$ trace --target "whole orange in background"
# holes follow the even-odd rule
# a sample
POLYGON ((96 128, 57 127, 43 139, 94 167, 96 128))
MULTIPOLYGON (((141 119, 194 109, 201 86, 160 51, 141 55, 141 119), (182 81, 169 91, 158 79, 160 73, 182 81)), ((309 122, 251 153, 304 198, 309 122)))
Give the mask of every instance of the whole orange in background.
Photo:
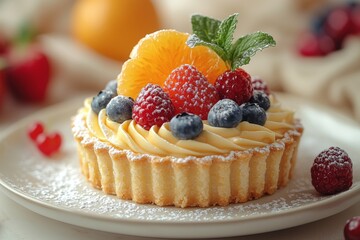
POLYGON ((71 26, 74 37, 80 42, 93 49, 99 53, 111 58, 122 61, 128 59, 131 51, 138 41, 147 34, 158 30, 160 26, 157 14, 155 8, 150 0, 78 0, 74 5, 71 26))

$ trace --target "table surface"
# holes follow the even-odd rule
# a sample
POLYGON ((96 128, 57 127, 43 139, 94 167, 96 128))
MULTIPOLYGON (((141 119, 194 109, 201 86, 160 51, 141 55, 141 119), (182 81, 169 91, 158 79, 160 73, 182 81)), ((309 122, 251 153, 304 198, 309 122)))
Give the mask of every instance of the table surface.
MULTIPOLYGON (((35 239, 40 240, 51 239, 55 240, 60 239, 69 239, 90 240, 105 239, 109 240, 116 239, 124 239, 128 240, 132 239, 139 240, 148 239, 142 237, 128 236, 103 232, 79 227, 53 220, 33 212, 20 205, 13 201, 0 191, 0 240, 31 240, 35 239)), ((353 206, 333 216, 314 222, 283 230, 249 236, 235 237, 228 239, 241 239, 256 240, 265 239, 288 240, 290 236, 292 240, 303 239, 317 239, 336 240, 343 239, 343 230, 346 220, 354 216, 360 216, 360 202, 353 206)), ((14 106, 21 109, 15 113, 5 117, 0 115, 0 132, 16 120, 32 113, 43 106, 39 107, 29 106, 19 106, 15 104, 7 109, 14 107, 14 106)))

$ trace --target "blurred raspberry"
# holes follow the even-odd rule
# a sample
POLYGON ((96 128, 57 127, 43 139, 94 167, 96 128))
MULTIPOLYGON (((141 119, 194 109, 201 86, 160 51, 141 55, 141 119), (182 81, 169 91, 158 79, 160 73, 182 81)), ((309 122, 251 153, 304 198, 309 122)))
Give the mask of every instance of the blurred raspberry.
POLYGON ((348 7, 342 6, 341 7, 337 7, 330 11, 326 19, 325 26, 324 24, 324 29, 325 33, 326 33, 337 42, 342 42, 352 31, 351 11, 348 7))
POLYGON ((309 32, 308 32, 301 35, 298 44, 298 51, 300 55, 307 57, 325 56, 326 55, 332 52, 337 49, 337 47, 334 41, 330 36, 323 34, 317 34, 309 32))

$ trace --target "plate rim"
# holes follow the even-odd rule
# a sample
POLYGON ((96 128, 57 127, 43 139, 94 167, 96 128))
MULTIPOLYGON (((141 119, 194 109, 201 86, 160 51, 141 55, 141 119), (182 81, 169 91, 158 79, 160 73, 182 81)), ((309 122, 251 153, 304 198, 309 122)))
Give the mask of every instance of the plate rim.
POLYGON ((327 198, 319 202, 312 203, 305 206, 264 215, 259 217, 254 217, 250 216, 250 218, 225 220, 222 222, 215 221, 203 222, 181 222, 152 220, 117 219, 113 219, 109 217, 101 216, 91 213, 81 213, 78 211, 73 211, 42 202, 28 196, 24 196, 13 189, 7 187, 0 183, 0 189, 11 199, 20 205, 43 216, 59 221, 78 226, 103 231, 115 233, 146 237, 179 238, 195 238, 222 237, 241 236, 253 234, 257 234, 289 228, 316 221, 330 216, 340 212, 350 207, 355 204, 360 200, 359 189, 359 185, 356 186, 356 191, 347 191, 339 194, 344 196, 340 198, 335 195, 333 197, 327 198), (271 226, 265 222, 275 218, 280 218, 285 215, 290 215, 285 223, 280 221, 276 224, 271 226), (248 225, 255 221, 259 226, 258 231, 245 228, 248 225), (312 210, 316 209, 320 203, 323 210, 314 217, 312 210), (300 217, 296 214, 300 212, 303 217, 301 223, 293 221, 300 217), (186 232, 180 233, 176 232, 185 228, 190 230, 191 234, 186 232), (216 232, 208 232, 215 224, 218 229, 216 232), (141 225, 146 231, 138 232, 136 229, 141 225), (160 232, 165 227, 173 233, 164 232, 160 232), (58 212, 67 216, 67 218, 59 217, 58 212), (112 226, 121 224, 123 228, 115 228, 112 226), (77 221, 85 218, 88 222, 77 221), (343 204, 336 204, 341 200, 343 204), (129 228, 124 230, 124 225, 129 228), (45 214, 46 210, 51 211, 45 214), (150 232, 150 230, 159 230, 155 231, 150 232), (347 196, 352 194, 352 197, 347 196))

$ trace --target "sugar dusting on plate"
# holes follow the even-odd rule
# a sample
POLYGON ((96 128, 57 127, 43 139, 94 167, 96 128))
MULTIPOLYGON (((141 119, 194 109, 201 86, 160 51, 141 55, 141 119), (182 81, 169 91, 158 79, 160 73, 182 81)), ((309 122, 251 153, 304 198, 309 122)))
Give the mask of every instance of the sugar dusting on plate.
POLYGON ((31 157, 23 160, 18 166, 17 176, 3 179, 7 184, 28 197, 61 209, 73 212, 91 214, 112 219, 127 220, 164 221, 187 222, 198 222, 227 221, 243 219, 277 213, 303 206, 307 204, 316 202, 324 198, 316 194, 313 189, 309 180, 306 178, 293 179, 287 187, 279 190, 275 194, 268 196, 242 204, 234 204, 224 207, 196 208, 189 208, 183 209, 172 207, 160 207, 155 205, 145 204, 137 204, 131 201, 127 201, 119 199, 115 196, 106 195, 100 190, 94 189, 81 174, 74 151, 67 151, 69 153, 57 160, 39 159, 36 157, 31 157))

